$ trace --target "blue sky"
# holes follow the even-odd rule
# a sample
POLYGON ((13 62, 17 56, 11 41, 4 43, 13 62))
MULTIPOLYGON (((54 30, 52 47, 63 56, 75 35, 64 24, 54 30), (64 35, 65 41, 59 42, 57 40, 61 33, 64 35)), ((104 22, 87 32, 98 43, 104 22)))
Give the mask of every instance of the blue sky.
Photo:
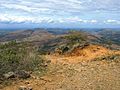
POLYGON ((29 27, 71 27, 78 27, 82 28, 97 27, 114 27, 112 28, 116 27, 116 28, 120 27, 120 0, 0 0, 0 28, 11 28, 24 27, 22 28, 29 27))

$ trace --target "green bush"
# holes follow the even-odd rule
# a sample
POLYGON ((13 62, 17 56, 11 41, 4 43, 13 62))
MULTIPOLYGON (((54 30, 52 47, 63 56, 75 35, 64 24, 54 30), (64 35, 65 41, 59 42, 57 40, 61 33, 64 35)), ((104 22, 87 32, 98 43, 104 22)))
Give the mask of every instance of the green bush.
POLYGON ((87 40, 87 35, 84 33, 80 31, 70 31, 67 35, 63 35, 59 37, 53 38, 55 39, 50 40, 46 43, 45 44, 40 46, 38 51, 40 51, 38 52, 42 55, 53 53, 57 51, 57 53, 62 54, 72 51, 73 49, 80 46, 80 47, 83 46, 81 47, 85 46, 88 41, 87 42, 88 38, 87 40))
POLYGON ((64 38, 71 41, 72 42, 77 42, 86 41, 87 40, 87 36, 85 35, 83 35, 85 34, 78 31, 72 31, 68 32, 71 34, 65 36, 64 38))
POLYGON ((100 61, 104 60, 109 61, 116 61, 120 59, 120 54, 110 54, 108 55, 104 55, 100 57, 94 59, 94 61, 100 61))
POLYGON ((45 63, 43 59, 39 57, 35 49, 29 45, 25 43, 21 42, 22 43, 17 43, 16 41, 12 41, 10 42, 5 44, 1 44, 0 47, 0 76, 1 78, 3 74, 13 71, 13 72, 21 70, 30 71, 34 71, 39 70, 40 72, 43 68, 42 67, 44 64, 45 63))

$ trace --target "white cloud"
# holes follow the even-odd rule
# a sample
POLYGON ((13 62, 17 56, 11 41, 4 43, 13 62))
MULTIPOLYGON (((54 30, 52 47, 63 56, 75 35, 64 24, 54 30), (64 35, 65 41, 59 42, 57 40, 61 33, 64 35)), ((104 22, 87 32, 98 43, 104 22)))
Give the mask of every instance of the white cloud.
POLYGON ((95 20, 92 20, 89 22, 93 23, 97 23, 99 21, 95 20))
POLYGON ((104 22, 108 24, 110 23, 113 24, 120 24, 120 20, 115 20, 109 19, 105 21, 104 22))
POLYGON ((76 23, 97 23, 97 20, 88 20, 82 19, 78 17, 74 17, 62 18, 56 18, 58 19, 54 18, 56 19, 49 17, 35 17, 25 16, 27 17, 23 16, 19 16, 15 15, 16 16, 12 15, 6 14, 1 14, 0 17, 0 21, 5 22, 16 23, 14 22, 19 23, 29 22, 34 23, 72 23, 70 22, 74 23, 78 22, 76 23))
POLYGON ((40 8, 34 7, 30 7, 23 5, 10 4, 6 5, 8 4, 1 4, 1 6, 11 9, 13 9, 22 10, 30 13, 43 12, 49 12, 49 8, 40 8))
POLYGON ((86 23, 98 23, 98 21, 96 20, 92 20, 82 19, 78 17, 69 17, 71 18, 66 18, 66 20, 68 20, 69 22, 73 22, 86 23))
POLYGON ((9 17, 8 19, 6 14, 2 15, 0 13, 0 22, 5 22, 3 21, 8 22, 9 21, 9 17))
MULTIPOLYGON (((100 18, 102 23, 103 21, 104 23, 103 19, 109 17, 107 16, 108 14, 111 19, 115 17, 115 18, 120 16, 119 9, 120 11, 120 0, 0 0, 0 21, 19 22, 28 22, 39 23, 43 22, 52 23, 60 22, 61 23, 68 22, 68 23, 70 22, 75 23, 73 22, 82 23, 99 23, 100 18), (100 14, 101 13, 103 14, 100 14)), ((107 20, 106 23, 114 23, 119 24, 120 22, 120 21, 114 20, 107 20)))

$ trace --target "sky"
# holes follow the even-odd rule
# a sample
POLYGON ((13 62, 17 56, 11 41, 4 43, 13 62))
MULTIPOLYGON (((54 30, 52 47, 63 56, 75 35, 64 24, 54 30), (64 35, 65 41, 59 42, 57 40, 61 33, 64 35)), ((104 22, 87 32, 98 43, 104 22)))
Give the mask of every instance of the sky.
POLYGON ((0 28, 25 28, 44 27, 51 27, 68 28, 66 27, 75 28, 103 28, 101 27, 106 28, 110 27, 113 28, 120 28, 120 0, 0 0, 0 28))

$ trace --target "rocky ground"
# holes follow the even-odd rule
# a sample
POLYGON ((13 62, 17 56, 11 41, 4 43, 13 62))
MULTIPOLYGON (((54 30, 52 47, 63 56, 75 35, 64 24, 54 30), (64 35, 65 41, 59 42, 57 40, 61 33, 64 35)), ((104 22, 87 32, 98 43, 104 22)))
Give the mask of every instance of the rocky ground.
MULTIPOLYGON (((11 85, 0 90, 20 90, 18 89, 22 86, 28 87, 32 87, 33 90, 119 90, 120 88, 120 62, 116 62, 96 61, 92 61, 90 62, 82 62, 75 64, 66 64, 60 63, 52 64, 49 66, 49 70, 47 74, 45 76, 41 77, 35 77, 25 80, 17 81, 12 84, 14 85, 11 85)), ((20 89, 23 90, 25 89, 20 89)))
POLYGON ((43 57, 47 59, 45 60, 49 60, 48 69, 46 73, 46 74, 41 76, 32 74, 30 78, 23 80, 17 80, 12 83, 12 84, 2 88, 0 90, 119 90, 120 88, 120 52, 118 51, 112 51, 107 49, 103 47, 94 45, 95 46, 89 46, 83 49, 82 50, 82 54, 79 49, 74 50, 74 51, 71 55, 59 55, 55 54, 51 55, 46 55, 43 57))

